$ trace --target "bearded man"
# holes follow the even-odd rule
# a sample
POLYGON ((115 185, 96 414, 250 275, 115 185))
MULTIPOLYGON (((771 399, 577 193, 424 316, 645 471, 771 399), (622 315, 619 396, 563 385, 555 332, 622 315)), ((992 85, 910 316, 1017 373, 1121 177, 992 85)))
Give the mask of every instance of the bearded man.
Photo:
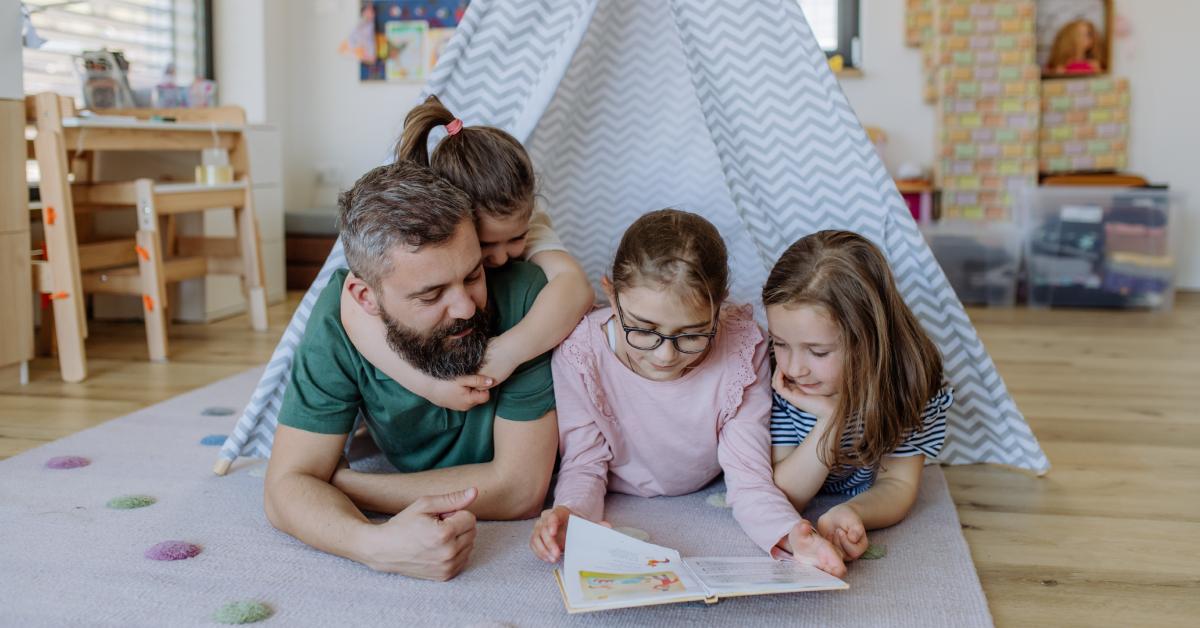
POLYGON ((479 372, 490 339, 520 322, 547 281, 535 265, 518 261, 485 272, 468 196, 421 165, 400 161, 370 170, 339 198, 341 239, 349 268, 335 272, 313 306, 283 400, 265 483, 264 506, 271 524, 314 548, 363 563, 373 569, 435 580, 450 579, 464 568, 474 543, 476 518, 505 520, 535 517, 542 508, 554 465, 558 437, 549 353, 527 362, 491 391, 488 401, 465 411, 443 409, 398 384, 371 364, 354 347, 341 323, 339 304, 343 290, 369 315, 380 317, 388 331, 378 342, 387 344, 410 366, 431 376, 447 380, 479 372), (343 462, 343 448, 360 414, 369 434, 397 472, 369 474, 349 470, 343 462), (382 523, 369 520, 360 509, 395 515, 382 523))

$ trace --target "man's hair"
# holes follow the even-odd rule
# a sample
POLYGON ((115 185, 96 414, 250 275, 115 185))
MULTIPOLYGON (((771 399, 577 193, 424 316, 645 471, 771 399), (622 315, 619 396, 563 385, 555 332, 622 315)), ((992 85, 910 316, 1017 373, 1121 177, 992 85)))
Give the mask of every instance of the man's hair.
POLYGON ((391 252, 394 247, 403 245, 417 249, 429 245, 437 246, 448 241, 462 222, 471 218, 471 206, 466 194, 435 174, 427 167, 405 161, 400 161, 367 171, 350 189, 339 195, 339 222, 340 234, 349 268, 375 290, 380 290, 381 280, 392 272, 391 252))

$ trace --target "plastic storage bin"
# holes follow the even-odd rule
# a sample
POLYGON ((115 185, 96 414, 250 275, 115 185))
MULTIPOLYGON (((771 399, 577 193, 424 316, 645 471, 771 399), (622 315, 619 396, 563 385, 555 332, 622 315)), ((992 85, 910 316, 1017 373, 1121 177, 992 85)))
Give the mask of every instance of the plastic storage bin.
POLYGON ((1103 187, 1039 187, 1027 190, 1024 195, 1028 229, 1025 248, 1028 282, 1028 301, 1032 307, 1066 307, 1167 309, 1172 306, 1175 286, 1175 262, 1172 230, 1180 197, 1164 189, 1103 187))
POLYGON ((921 226, 922 233, 960 300, 966 305, 984 305, 998 307, 1012 307, 1016 301, 1018 275, 1020 267, 1022 229, 1014 222, 990 222, 974 220, 944 220, 939 222, 921 226))

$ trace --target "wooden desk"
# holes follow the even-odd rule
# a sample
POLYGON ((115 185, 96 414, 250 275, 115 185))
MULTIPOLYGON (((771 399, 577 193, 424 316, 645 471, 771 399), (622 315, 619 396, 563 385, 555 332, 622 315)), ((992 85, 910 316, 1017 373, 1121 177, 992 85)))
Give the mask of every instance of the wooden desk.
POLYGON ((76 115, 73 101, 50 93, 26 99, 26 118, 36 123, 35 151, 41 173, 40 189, 47 255, 41 290, 51 294, 61 373, 65 381, 76 382, 86 378, 84 293, 143 289, 151 359, 166 359, 165 283, 189 277, 231 271, 230 259, 214 259, 235 254, 240 264, 254 329, 266 329, 266 302, 257 222, 250 197, 249 158, 244 135, 244 113, 237 107, 206 109, 108 110, 103 117, 87 118, 76 115), (198 151, 218 147, 228 151, 235 186, 170 185, 147 180, 95 183, 93 176, 95 151, 198 151), (81 265, 82 244, 76 231, 76 212, 113 206, 137 208, 139 229, 137 241, 98 243, 85 252, 85 263, 103 259, 91 268, 115 267, 99 278, 82 276, 88 265, 81 265), (232 206, 240 238, 175 238, 173 217, 175 213, 232 206), (195 253, 191 259, 170 259, 176 242, 195 253), (175 120, 170 122, 154 120, 154 115, 175 120), (165 224, 160 235, 158 222, 165 224))

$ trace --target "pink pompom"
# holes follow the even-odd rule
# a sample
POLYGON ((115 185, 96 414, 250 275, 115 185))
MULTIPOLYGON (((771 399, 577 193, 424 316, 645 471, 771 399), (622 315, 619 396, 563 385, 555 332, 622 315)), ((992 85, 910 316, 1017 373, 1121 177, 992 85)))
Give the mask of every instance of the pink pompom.
POLYGON ((188 559, 196 556, 202 551, 200 546, 182 541, 163 541, 147 549, 144 554, 145 557, 153 560, 168 561, 188 559))
POLYGON ((79 456, 60 456, 49 459, 45 464, 45 468, 56 469, 71 469, 89 466, 91 461, 87 458, 79 456))

